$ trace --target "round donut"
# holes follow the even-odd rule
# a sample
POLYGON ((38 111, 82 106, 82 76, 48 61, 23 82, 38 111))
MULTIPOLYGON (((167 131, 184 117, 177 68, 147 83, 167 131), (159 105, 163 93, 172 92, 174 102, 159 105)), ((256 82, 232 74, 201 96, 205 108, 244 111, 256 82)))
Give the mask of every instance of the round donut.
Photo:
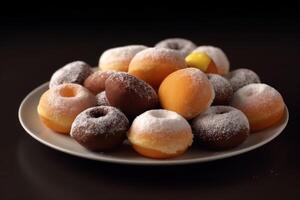
POLYGON ((178 51, 184 58, 186 56, 196 48, 196 46, 192 41, 182 38, 169 38, 164 40, 163 40, 159 42, 155 45, 155 47, 164 48, 166 48, 178 51))
MULTIPOLYGON (((221 75, 224 75, 228 73, 230 68, 229 60, 228 59, 226 55, 220 48, 212 46, 199 46, 201 47, 197 47, 193 52, 205 53, 206 54, 213 60, 213 62, 217 68, 217 73, 221 75)), ((212 73, 211 71, 210 73, 212 73)))
POLYGON ((86 148, 93 151, 103 151, 110 150, 121 144, 125 140, 127 131, 130 125, 128 120, 124 114, 116 108, 108 106, 97 106, 86 110, 79 114, 73 122, 70 134, 77 142, 86 148))
POLYGON ((194 68, 186 68, 174 72, 164 79, 164 80, 160 86, 158 94, 162 108, 174 111, 178 113, 187 119, 191 119, 198 115, 210 106, 215 96, 213 88, 206 75, 201 70, 194 68))
POLYGON ((231 103, 232 106, 242 111, 247 117, 249 121, 251 130, 253 132, 258 131, 264 129, 273 125, 282 119, 284 113, 285 105, 284 101, 282 97, 278 91, 272 87, 268 85, 259 83, 252 83, 241 88, 234 93, 231 103))
POLYGON ((107 99, 105 91, 104 91, 100 92, 100 93, 96 95, 96 98, 97 106, 110 106, 108 99, 107 99))
POLYGON ((51 88, 58 85, 65 83, 74 83, 82 85, 85 79, 91 74, 92 74, 92 68, 86 63, 82 61, 74 61, 57 70, 51 77, 49 87, 51 88))
POLYGON ((119 108, 123 112, 131 119, 147 110, 153 109, 158 106, 158 98, 156 93, 154 89, 149 85, 145 82, 133 76, 123 72, 116 72, 107 79, 105 83, 105 90, 108 101, 110 105, 119 108))
POLYGON ((85 87, 91 91, 95 95, 105 90, 105 82, 108 77, 115 72, 111 71, 96 71, 87 78, 84 82, 84 87, 85 87))
POLYGON ((55 131, 60 133, 69 134, 71 126, 75 118, 79 113, 88 108, 96 105, 96 101, 95 96, 82 86, 77 84, 65 83, 51 88, 44 93, 41 97, 37 108, 39 116, 46 126, 55 131))
POLYGON ((157 110, 150 110, 140 115, 134 120, 128 133, 128 138, 134 149, 140 154, 147 157, 161 159, 174 157, 178 156, 182 154, 186 151, 188 147, 192 145, 193 139, 191 128, 187 121, 182 117, 178 114, 174 112, 166 110, 159 109, 157 110))
POLYGON ((259 83, 261 82, 260 79, 257 74, 253 71, 249 69, 244 68, 240 68, 232 71, 227 74, 226 77, 229 81, 231 84, 234 91, 234 92, 238 90, 240 88, 246 85, 253 83, 259 83))
POLYGON ((149 48, 140 52, 134 57, 130 63, 128 73, 138 78, 143 80, 149 84, 155 89, 157 89, 166 76, 175 71, 187 67, 184 58, 177 51, 169 49, 163 48, 149 48))
POLYGON ((239 110, 234 108, 230 106, 213 106, 201 114, 192 121, 192 127, 194 135, 194 139, 197 143, 205 146, 212 149, 226 149, 235 147, 244 142, 248 136, 250 131, 249 127, 249 123, 246 116, 239 110))
POLYGON ((99 66, 101 70, 106 71, 120 71, 127 72, 129 64, 133 57, 139 52, 147 48, 146 46, 140 45, 127 45, 129 46, 118 47, 109 49, 104 52, 101 56, 99 60, 99 66))
POLYGON ((231 85, 229 81, 225 78, 217 74, 207 74, 207 76, 214 89, 215 95, 215 97, 213 101, 213 105, 228 105, 233 95, 233 90, 231 85))

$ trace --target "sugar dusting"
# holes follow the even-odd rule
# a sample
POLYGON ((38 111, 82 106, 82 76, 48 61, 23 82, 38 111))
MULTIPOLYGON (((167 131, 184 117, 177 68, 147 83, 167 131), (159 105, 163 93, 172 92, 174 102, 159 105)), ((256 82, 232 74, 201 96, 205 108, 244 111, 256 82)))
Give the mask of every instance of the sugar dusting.
POLYGON ((100 106, 110 106, 108 99, 107 99, 105 91, 103 91, 98 94, 96 96, 97 105, 100 106))
POLYGON ((228 101, 227 99, 226 102, 229 102, 233 94, 233 89, 229 81, 223 77, 219 75, 215 74, 208 74, 207 76, 213 87, 215 92, 215 100, 224 100, 224 97, 228 97, 228 101))
POLYGON ((155 47, 164 48, 172 49, 177 51, 180 52, 181 55, 185 57, 186 56, 196 48, 196 46, 192 41, 182 38, 170 38, 161 41, 155 45, 155 47))

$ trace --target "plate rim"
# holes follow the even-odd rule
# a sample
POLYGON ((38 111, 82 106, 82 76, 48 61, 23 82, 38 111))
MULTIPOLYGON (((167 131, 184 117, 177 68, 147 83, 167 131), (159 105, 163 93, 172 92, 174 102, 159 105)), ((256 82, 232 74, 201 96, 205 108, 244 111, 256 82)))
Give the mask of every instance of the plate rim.
POLYGON ((67 148, 60 147, 45 140, 39 137, 30 130, 25 123, 22 116, 23 110, 25 105, 30 97, 50 83, 46 82, 37 87, 27 94, 20 104, 18 111, 18 116, 20 124, 29 135, 39 142, 51 148, 64 153, 86 159, 105 162, 118 164, 135 165, 151 166, 158 165, 164 166, 167 165, 184 165, 191 164, 208 162, 212 161, 219 160, 235 156, 251 151, 260 147, 268 143, 274 139, 281 134, 286 127, 288 123, 289 119, 289 112, 287 106, 285 105, 286 118, 281 129, 275 134, 258 143, 242 149, 224 154, 216 155, 205 158, 193 158, 181 160, 158 160, 152 159, 148 161, 142 160, 141 161, 135 160, 130 160, 117 158, 101 157, 101 155, 95 156, 92 154, 85 154, 67 149, 67 148))

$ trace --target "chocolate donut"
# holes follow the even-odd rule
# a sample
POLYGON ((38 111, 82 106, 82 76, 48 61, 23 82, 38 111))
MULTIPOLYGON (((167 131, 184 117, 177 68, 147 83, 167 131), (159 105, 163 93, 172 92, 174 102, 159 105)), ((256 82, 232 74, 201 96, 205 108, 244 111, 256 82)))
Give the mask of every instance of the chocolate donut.
POLYGON ((99 106, 97 107, 89 108, 78 115, 72 125, 70 135, 80 144, 86 148, 93 151, 101 151, 110 150, 119 145, 123 142, 126 137, 127 130, 128 130, 130 125, 128 120, 124 114, 116 108, 108 106, 99 106))
POLYGON ((196 48, 196 45, 191 41, 186 39, 180 38, 170 38, 161 41, 154 46, 156 47, 172 49, 177 51, 184 57, 186 56, 196 48))
POLYGON ((212 149, 226 149, 235 147, 245 141, 248 136, 250 131, 249 127, 249 123, 247 117, 239 110, 229 106, 211 106, 208 110, 201 114, 192 121, 192 127, 194 135, 194 141, 197 143, 205 146, 212 149))
POLYGON ((240 88, 246 85, 253 83, 259 83, 261 82, 259 76, 253 71, 249 69, 243 68, 239 68, 241 69, 237 69, 230 72, 225 76, 229 81, 231 84, 234 92, 238 90, 240 88))
POLYGON ((59 69, 52 75, 49 86, 51 88, 58 85, 65 83, 74 83, 82 85, 85 79, 91 74, 92 74, 92 68, 86 63, 82 61, 76 61, 72 62, 59 69))
POLYGON ((144 111, 156 108, 158 105, 158 97, 154 89, 150 85, 143 81, 133 76, 123 72, 116 72, 107 79, 105 83, 105 90, 107 98, 111 106, 119 108, 125 115, 131 119, 144 112, 144 111))
POLYGON ((87 78, 84 82, 84 86, 91 91, 95 95, 105 90, 105 82, 108 77, 115 72, 111 71, 96 71, 87 78))
POLYGON ((108 99, 107 99, 105 91, 104 91, 100 92, 100 93, 96 95, 96 101, 98 106, 110 106, 108 99))
POLYGON ((215 74, 207 74, 207 76, 214 89, 215 93, 215 97, 213 101, 213 105, 228 105, 233 95, 233 90, 231 85, 229 81, 225 78, 219 75, 215 74))

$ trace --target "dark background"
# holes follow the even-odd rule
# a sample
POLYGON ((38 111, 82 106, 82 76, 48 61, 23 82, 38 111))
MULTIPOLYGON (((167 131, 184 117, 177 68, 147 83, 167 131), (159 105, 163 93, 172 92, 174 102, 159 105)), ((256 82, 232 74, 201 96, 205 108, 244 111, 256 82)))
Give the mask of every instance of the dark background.
POLYGON ((42 8, 28 7, 10 8, 0 7, 0 64, 1 112, 0 119, 2 128, 0 142, 0 199, 81 199, 85 198, 110 199, 259 199, 299 199, 300 172, 299 149, 299 85, 300 20, 297 6, 283 2, 275 8, 267 5, 243 2, 240 6, 235 5, 226 7, 215 2, 210 5, 195 5, 191 2, 183 2, 179 5, 163 6, 149 2, 143 7, 137 8, 117 3, 114 7, 101 5, 83 5, 71 6, 51 5, 41 2, 42 8), (77 158, 53 150, 32 139, 22 128, 18 121, 17 112, 22 99, 34 88, 47 81, 55 70, 67 63, 76 60, 82 60, 97 66, 99 57, 104 50, 112 47, 130 44, 143 44, 151 46, 162 39, 175 36, 188 38, 199 45, 207 44, 219 46, 225 51, 231 61, 231 68, 248 67, 259 73, 262 81, 273 86, 281 92, 290 111, 290 120, 288 126, 281 135, 270 143, 256 150, 233 158, 202 164, 168 167, 144 167, 109 164, 77 158))

